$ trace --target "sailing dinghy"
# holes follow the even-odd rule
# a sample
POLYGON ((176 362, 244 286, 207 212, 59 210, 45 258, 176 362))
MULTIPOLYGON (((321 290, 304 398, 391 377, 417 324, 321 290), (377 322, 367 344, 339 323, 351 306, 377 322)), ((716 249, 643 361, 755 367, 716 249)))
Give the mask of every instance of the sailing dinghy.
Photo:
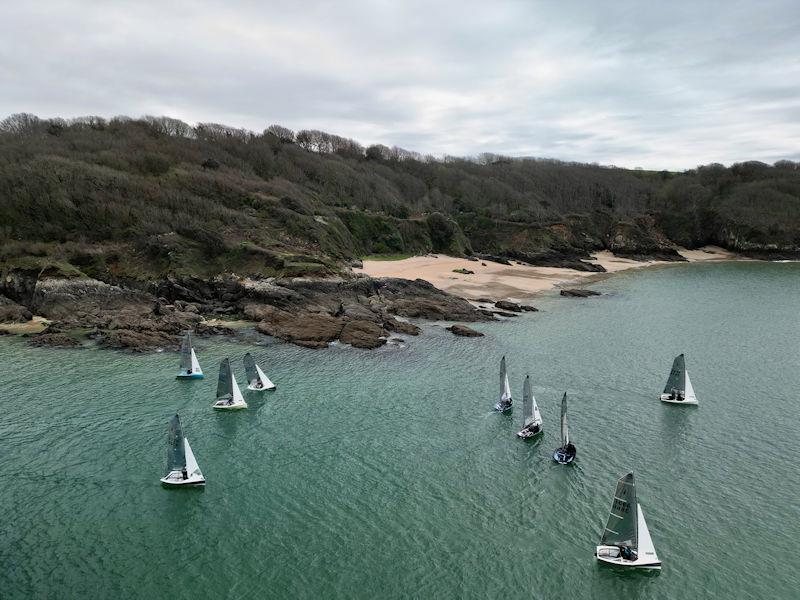
POLYGON ((697 405, 698 402, 685 365, 684 353, 674 359, 671 371, 663 392, 660 396, 660 400, 668 403, 697 405))
POLYGON ((248 382, 248 390, 254 391, 275 390, 276 386, 266 375, 255 361, 249 352, 245 354, 243 361, 248 382))
POLYGON ((576 458, 576 449, 569 439, 567 420, 567 395, 565 392, 561 404, 561 435, 562 445, 554 452, 553 456, 554 460, 560 464, 569 464, 576 458))
POLYGON ((604 563, 620 566, 661 570, 661 562, 656 553, 641 507, 637 502, 633 473, 628 473, 619 480, 615 491, 609 516, 599 544, 596 548, 595 555, 598 560, 604 563))
POLYGON ((502 356, 500 370, 500 383, 501 393, 499 401, 495 404, 494 409, 500 412, 506 412, 512 408, 512 400, 508 377, 507 373, 505 357, 502 356))
POLYGON ((171 419, 168 438, 167 465, 167 474, 159 480, 164 484, 168 486, 200 486, 206 483, 203 475, 197 463, 188 440, 183 435, 179 417, 176 413, 171 419))
POLYGON ((531 390, 530 378, 527 375, 523 385, 523 429, 518 432, 517 436, 523 439, 528 439, 537 436, 543 432, 543 421, 537 404, 531 390))
POLYGON ((176 378, 189 379, 199 379, 204 377, 203 373, 192 345, 192 331, 187 331, 183 338, 181 346, 181 353, 180 368, 176 378))
POLYGON ((216 397, 217 398, 212 406, 216 409, 227 410, 246 409, 247 405, 231 370, 229 358, 226 358, 221 361, 220 367, 216 397))

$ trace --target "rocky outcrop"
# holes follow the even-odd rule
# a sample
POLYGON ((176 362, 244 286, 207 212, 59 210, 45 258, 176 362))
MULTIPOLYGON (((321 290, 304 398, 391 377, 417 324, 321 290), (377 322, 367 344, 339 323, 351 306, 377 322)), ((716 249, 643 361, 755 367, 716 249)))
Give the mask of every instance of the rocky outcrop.
POLYGON ((469 327, 464 325, 459 324, 455 324, 445 329, 458 336, 469 337, 480 337, 484 336, 484 334, 469 327))
POLYGON ((29 340, 29 344, 34 346, 41 347, 74 348, 79 346, 80 344, 76 339, 62 332, 48 332, 46 331, 34 337, 29 340))
POLYGON ((42 315, 64 330, 91 330, 93 338, 106 347, 136 350, 177 347, 179 336, 188 328, 199 334, 231 335, 229 328, 206 324, 205 318, 224 315, 240 319, 242 314, 258 323, 258 331, 306 347, 321 348, 338 339, 358 347, 374 347, 383 343, 390 332, 419 335, 419 327, 398 318, 413 318, 470 322, 491 320, 465 300, 444 292, 424 280, 374 279, 361 275, 324 278, 243 278, 228 274, 207 279, 170 277, 151 283, 120 281, 110 283, 88 278, 40 278, 38 272, 9 279, 20 296, 30 288, 30 305, 17 304, 11 299, 0 304, 0 316, 5 306, 10 317, 23 318, 31 312, 42 315), (37 278, 33 282, 26 280, 28 276, 37 278))
POLYGON ((391 318, 384 321, 383 326, 386 330, 393 332, 416 336, 421 333, 421 329, 417 326, 411 323, 391 318))
POLYGON ((572 288, 574 289, 563 289, 560 291, 560 295, 566 297, 573 297, 584 298, 592 296, 602 295, 598 292, 593 290, 572 288))
POLYGON ((331 342, 338 339, 345 322, 340 318, 325 313, 305 311, 298 313, 294 313, 268 305, 248 305, 245 314, 252 318, 260 319, 257 328, 260 332, 309 348, 324 348, 331 342))
POLYGON ((500 300, 495 302, 494 306, 502 310, 507 311, 520 312, 522 310, 518 304, 514 302, 506 300, 500 300))
POLYGON ((369 349, 378 347, 386 343, 388 333, 378 325, 373 322, 362 320, 354 320, 346 323, 342 329, 340 335, 340 341, 351 345, 358 348, 365 348, 369 349))
POLYGON ((31 311, 24 307, 3 296, 0 296, 0 323, 16 323, 29 321, 32 317, 31 311))

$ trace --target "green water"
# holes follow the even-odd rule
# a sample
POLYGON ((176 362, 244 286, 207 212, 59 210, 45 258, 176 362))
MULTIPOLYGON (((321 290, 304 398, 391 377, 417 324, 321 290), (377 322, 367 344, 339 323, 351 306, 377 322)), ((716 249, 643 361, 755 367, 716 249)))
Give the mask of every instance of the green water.
POLYGON ((175 381, 178 354, 133 355, 108 351, 32 349, 18 339, 0 338, 0 406, 0 595, 4 598, 641 598, 796 598, 800 584, 796 548, 800 535, 798 422, 800 418, 800 264, 730 264, 678 266, 616 276, 594 286, 607 294, 587 301, 549 297, 537 302, 543 311, 503 323, 480 325, 484 339, 456 338, 435 324, 404 346, 363 352, 345 346, 317 352, 272 342, 253 333, 238 341, 197 340, 199 357, 208 377, 202 381, 175 381), (593 558, 616 481, 627 469, 636 472, 639 497, 664 569, 656 576, 599 567, 593 558), (244 352, 253 351, 279 389, 261 396, 245 391, 250 410, 220 414, 211 409, 219 359, 230 356, 241 381, 244 352), (158 482, 165 464, 167 420, 177 409, 209 485, 203 490, 164 490, 158 482), (517 440, 521 402, 510 417, 493 412, 500 355, 506 354, 517 401, 528 372, 545 420, 545 436, 534 444, 517 440), (684 351, 700 407, 667 406, 657 400, 675 355, 684 351), (571 433, 579 454, 573 467, 557 466, 550 457, 559 440, 557 425, 560 396, 570 393, 571 433))

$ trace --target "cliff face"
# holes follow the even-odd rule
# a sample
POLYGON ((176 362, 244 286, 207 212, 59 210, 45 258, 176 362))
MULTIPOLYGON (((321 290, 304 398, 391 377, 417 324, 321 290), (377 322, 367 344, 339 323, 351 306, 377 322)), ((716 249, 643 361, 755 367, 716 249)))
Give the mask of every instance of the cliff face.
POLYGON ((259 318, 261 330, 315 347, 338 338, 369 346, 393 331, 413 331, 393 316, 474 320, 482 317, 462 303, 419 282, 366 282, 351 278, 347 266, 365 255, 440 252, 587 270, 603 269, 585 260, 593 250, 609 250, 628 257, 679 260, 675 244, 691 248, 711 243, 759 258, 800 258, 800 169, 797 163, 710 165, 682 173, 632 171, 548 160, 486 158, 433 160, 397 148, 369 147, 316 131, 313 136, 273 127, 261 135, 210 123, 192 127, 170 118, 46 120, 17 114, 0 123, 0 320, 22 320, 33 312, 54 319, 50 340, 68 343, 59 328, 83 328, 108 345, 142 347, 174 343, 176 333, 192 324, 202 329, 202 315, 250 315, 259 318), (315 322, 316 332, 303 330, 305 323, 315 322))

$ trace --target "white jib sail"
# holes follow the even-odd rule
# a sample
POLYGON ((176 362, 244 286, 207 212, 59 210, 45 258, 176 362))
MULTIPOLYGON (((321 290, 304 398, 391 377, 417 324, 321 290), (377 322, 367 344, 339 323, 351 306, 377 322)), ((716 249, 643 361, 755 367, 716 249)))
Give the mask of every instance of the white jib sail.
POLYGON ((273 382, 269 379, 260 367, 256 363, 256 370, 264 388, 267 389, 274 388, 275 386, 273 382))
POLYGON ((685 384, 684 397, 686 401, 692 401, 696 400, 696 398, 694 390, 689 377, 688 370, 684 372, 685 374, 685 384))
POLYGON ((187 438, 184 438, 185 453, 186 459, 186 470, 189 475, 197 475, 202 477, 202 474, 200 470, 187 438))
POLYGON ((202 370, 200 366, 195 352, 193 348, 191 348, 191 359, 192 373, 197 374, 202 374, 202 370))
POLYGON ((233 404, 245 404, 244 398, 238 385, 234 375, 231 373, 232 390, 233 398, 233 404))
POLYGON ((543 421, 540 412, 538 405, 534 396, 531 394, 532 403, 533 407, 533 413, 531 422, 533 423, 542 424, 543 421))
POLYGON ((637 504, 638 514, 638 554, 640 559, 644 558, 658 561, 658 559, 655 548, 653 543, 640 505, 637 504))

